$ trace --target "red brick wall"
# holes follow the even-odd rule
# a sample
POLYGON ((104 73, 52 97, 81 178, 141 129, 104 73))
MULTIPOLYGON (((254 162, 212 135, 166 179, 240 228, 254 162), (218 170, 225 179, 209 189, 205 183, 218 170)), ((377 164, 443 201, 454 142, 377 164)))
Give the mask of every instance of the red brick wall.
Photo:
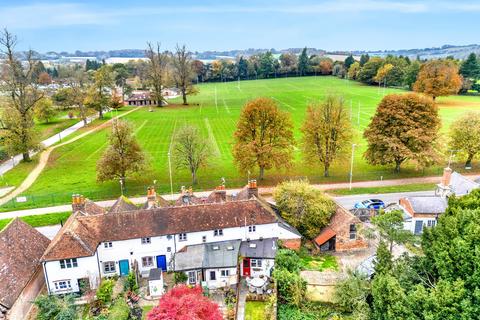
POLYGON ((361 221, 347 210, 341 207, 338 207, 335 214, 331 219, 329 226, 335 231, 336 235, 336 242, 335 247, 337 252, 338 251, 355 250, 367 248, 368 244, 362 235, 360 231, 363 225, 361 221), (350 225, 355 223, 356 227, 356 239, 350 239, 350 225))

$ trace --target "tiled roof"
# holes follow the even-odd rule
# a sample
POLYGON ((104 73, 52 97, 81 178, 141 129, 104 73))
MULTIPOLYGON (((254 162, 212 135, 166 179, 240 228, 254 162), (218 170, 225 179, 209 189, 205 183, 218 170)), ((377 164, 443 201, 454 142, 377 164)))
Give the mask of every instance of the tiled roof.
POLYGON ((120 196, 108 211, 108 213, 116 213, 130 211, 136 210, 139 208, 134 204, 129 200, 129 199, 124 196, 120 196))
POLYGON ((40 258, 51 241, 47 238, 30 226, 22 221, 17 217, 5 227, 0 233, 0 304, 8 308, 12 307, 21 292, 35 273, 40 264, 40 258))
POLYGON ((327 226, 322 229, 320 233, 314 240, 317 245, 320 246, 322 245, 335 236, 336 234, 334 230, 327 226))
POLYGON ((99 243, 106 241, 114 241, 173 234, 212 230, 250 225, 256 225, 281 222, 277 215, 269 206, 265 205, 257 199, 227 202, 222 203, 202 204, 132 211, 114 214, 88 216, 72 215, 59 233, 54 239, 44 255, 42 260, 55 260, 93 255, 99 243))

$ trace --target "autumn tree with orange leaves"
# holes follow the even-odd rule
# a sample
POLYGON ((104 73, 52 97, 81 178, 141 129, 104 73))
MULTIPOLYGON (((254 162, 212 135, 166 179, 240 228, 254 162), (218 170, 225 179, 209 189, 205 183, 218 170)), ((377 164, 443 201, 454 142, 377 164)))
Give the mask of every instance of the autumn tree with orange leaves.
POLYGON ((437 153, 435 148, 440 126, 440 119, 438 114, 438 110, 431 98, 420 96, 414 93, 407 94, 391 94, 384 97, 380 103, 372 120, 368 127, 364 132, 364 136, 368 143, 368 148, 364 155, 368 163, 375 165, 384 165, 395 164, 395 171, 399 173, 401 164, 409 160, 414 162, 420 167, 426 166, 434 162, 437 153))
POLYGON ((293 125, 288 113, 281 111, 273 100, 268 98, 258 98, 248 102, 244 107, 240 116, 235 133, 234 132, 235 144, 233 150, 233 154, 236 163, 240 170, 245 172, 257 167, 259 168, 259 179, 264 179, 264 171, 274 167, 279 168, 286 168, 290 167, 293 157, 293 148, 294 144, 293 129, 293 125))
POLYGON ((449 95, 458 93, 462 85, 462 78, 459 74, 459 68, 453 61, 447 60, 432 60, 423 64, 420 68, 416 81, 413 86, 413 91, 426 94, 430 96, 435 100, 436 97, 449 95))

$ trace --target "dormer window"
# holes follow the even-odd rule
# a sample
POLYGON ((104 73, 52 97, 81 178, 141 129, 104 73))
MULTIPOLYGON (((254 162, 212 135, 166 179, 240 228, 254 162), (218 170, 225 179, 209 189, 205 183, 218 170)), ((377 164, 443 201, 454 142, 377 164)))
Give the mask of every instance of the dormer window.
POLYGON ((187 239, 187 235, 186 233, 182 233, 180 234, 179 235, 179 241, 186 241, 187 239))
POLYGON ((251 232, 256 232, 256 226, 254 225, 252 225, 248 227, 248 232, 253 233, 251 232))

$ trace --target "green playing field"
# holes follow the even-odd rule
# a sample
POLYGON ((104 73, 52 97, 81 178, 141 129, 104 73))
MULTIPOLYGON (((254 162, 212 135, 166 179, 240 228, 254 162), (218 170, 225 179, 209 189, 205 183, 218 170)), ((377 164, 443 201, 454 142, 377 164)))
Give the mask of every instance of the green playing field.
MULTIPOLYGON (((194 189, 207 189, 219 184, 221 178, 225 177, 228 187, 242 186, 246 181, 246 175, 239 173, 234 164, 231 151, 233 142, 233 134, 242 106, 250 99, 261 96, 270 97, 276 101, 281 109, 290 113, 295 127, 295 137, 298 143, 301 138, 300 128, 304 118, 306 106, 311 102, 320 100, 329 93, 343 95, 347 106, 351 111, 351 121, 357 132, 354 168, 354 180, 375 179, 414 176, 439 173, 444 164, 419 172, 412 166, 405 166, 401 175, 395 175, 390 168, 370 166, 364 160, 362 156, 366 146, 361 135, 384 94, 404 91, 362 85, 356 82, 341 80, 334 77, 318 77, 287 78, 221 83, 199 84, 199 94, 190 98, 190 106, 173 105, 163 108, 156 108, 152 113, 145 108, 130 114, 124 118, 133 124, 136 136, 148 156, 151 169, 138 177, 127 179, 127 194, 134 195, 143 194, 146 186, 157 180, 157 188, 163 192, 169 192, 168 152, 174 132, 184 125, 197 125, 204 136, 208 138, 213 146, 211 166, 199 171, 199 185, 194 189)), ((82 193, 93 198, 109 198, 117 196, 120 192, 118 182, 109 182, 101 184, 96 182, 96 163, 106 146, 108 130, 102 130, 73 143, 57 149, 52 153, 50 162, 32 187, 25 193, 29 196, 35 195, 38 203, 50 203, 52 198, 59 202, 68 202, 69 195, 73 193, 82 193)), ((271 170, 266 172, 266 180, 262 184, 271 184, 288 177, 307 177, 314 182, 343 182, 348 180, 350 153, 332 167, 330 178, 323 178, 321 169, 309 165, 303 162, 301 153, 297 144, 294 167, 286 171, 271 170)), ((480 109, 480 98, 474 97, 455 96, 439 99, 438 103, 444 125, 441 132, 445 132, 451 121, 467 110, 480 109)), ((174 187, 174 191, 178 191, 181 185, 190 186, 189 172, 175 168, 172 162, 174 187)), ((19 181, 18 176, 23 176, 27 166, 20 166, 4 176, 4 182, 16 185, 19 181)), ((181 100, 171 100, 172 104, 181 100)))

